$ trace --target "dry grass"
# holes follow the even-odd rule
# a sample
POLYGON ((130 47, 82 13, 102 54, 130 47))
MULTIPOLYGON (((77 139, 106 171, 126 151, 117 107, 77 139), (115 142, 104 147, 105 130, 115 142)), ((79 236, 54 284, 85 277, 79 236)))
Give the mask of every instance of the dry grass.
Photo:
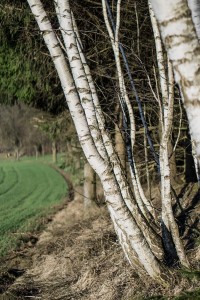
MULTIPOLYGON (((35 248, 27 251, 32 251, 31 265, 22 276, 18 278, 2 296, 3 300, 22 299, 65 300, 134 300, 144 299, 147 297, 160 294, 166 295, 169 300, 171 295, 179 294, 183 289, 192 289, 199 284, 194 279, 192 283, 186 279, 182 278, 178 285, 171 286, 165 289, 157 285, 149 279, 144 282, 128 264, 124 258, 122 251, 118 244, 111 222, 106 210, 104 208, 89 210, 85 216, 81 198, 77 192, 74 201, 68 204, 67 208, 58 212, 48 227, 40 236, 35 248)), ((20 263, 24 260, 18 260, 13 267, 20 269, 20 263)))

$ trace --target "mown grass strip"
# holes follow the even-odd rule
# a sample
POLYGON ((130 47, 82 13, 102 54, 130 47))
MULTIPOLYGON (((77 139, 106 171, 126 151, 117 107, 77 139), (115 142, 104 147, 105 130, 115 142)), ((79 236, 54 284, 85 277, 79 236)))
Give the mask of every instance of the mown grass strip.
POLYGON ((61 202, 67 191, 67 186, 63 177, 57 172, 47 165, 38 162, 30 161, 29 162, 23 161, 21 162, 0 162, 0 171, 3 175, 0 175, 0 183, 2 177, 2 182, 0 185, 0 255, 4 255, 16 245, 17 239, 21 233, 27 232, 31 228, 36 227, 40 217, 52 212, 53 206, 61 202))

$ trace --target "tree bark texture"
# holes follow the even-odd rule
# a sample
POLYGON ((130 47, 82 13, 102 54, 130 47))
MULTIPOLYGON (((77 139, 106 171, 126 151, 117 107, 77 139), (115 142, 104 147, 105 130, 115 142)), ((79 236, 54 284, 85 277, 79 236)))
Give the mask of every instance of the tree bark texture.
MULTIPOLYGON (((105 127, 105 122, 91 75, 85 58, 73 15, 68 0, 57 0, 56 12, 57 12, 64 43, 65 50, 68 60, 64 56, 58 39, 50 23, 40 0, 27 0, 35 17, 58 73, 70 112, 74 122, 80 143, 88 162, 99 176, 103 187, 106 201, 113 223, 121 245, 127 258, 133 267, 141 274, 147 273, 156 280, 161 281, 166 279, 165 274, 165 269, 162 263, 163 257, 163 250, 160 236, 155 229, 155 223, 153 218, 151 223, 149 222, 152 209, 148 201, 142 193, 143 192, 137 180, 137 173, 135 174, 137 190, 141 201, 145 208, 143 212, 139 206, 127 181, 126 175, 114 148, 112 141, 105 127)), ((121 94, 126 98, 125 85, 120 68, 119 51, 118 45, 113 48, 116 52, 116 61, 119 73, 121 89, 121 94)), ((116 30, 119 31, 119 15, 118 17, 116 30)), ((131 113, 131 106, 129 106, 129 116, 131 113)), ((118 38, 116 33, 115 39, 115 43, 118 38)), ((118 9, 120 6, 120 1, 118 1, 118 9)), ((127 106, 129 105, 128 98, 127 99, 127 106)), ((132 121, 134 123, 134 115, 132 121)))
POLYGON ((195 26, 196 31, 198 36, 198 39, 200 39, 200 1, 198 0, 188 0, 188 4, 191 11, 193 22, 195 26))
POLYGON ((162 223, 161 221, 163 241, 167 257, 167 261, 173 263, 173 260, 177 260, 177 254, 180 260, 180 261, 184 266, 188 267, 189 265, 188 261, 186 257, 183 245, 179 235, 179 231, 173 213, 172 206, 171 183, 171 173, 169 157, 169 150, 170 136, 172 128, 173 112, 174 97, 174 93, 173 82, 174 84, 172 66, 168 59, 164 60, 164 54, 161 39, 160 33, 156 19, 150 3, 149 1, 149 6, 156 48, 158 66, 160 86, 162 99, 161 104, 162 110, 160 110, 161 130, 160 153, 160 164, 161 186, 162 214, 162 223), (165 69, 165 65, 167 65, 168 69, 165 69))
POLYGON ((192 18, 192 13, 188 5, 187 0, 171 0, 167 1, 161 0, 151 0, 152 5, 161 30, 162 38, 170 59, 172 61, 175 77, 175 79, 179 85, 181 92, 189 123, 191 138, 194 143, 198 164, 200 161, 200 117, 200 68, 199 64, 200 60, 200 48, 197 31, 197 24, 193 22, 195 11, 192 18))

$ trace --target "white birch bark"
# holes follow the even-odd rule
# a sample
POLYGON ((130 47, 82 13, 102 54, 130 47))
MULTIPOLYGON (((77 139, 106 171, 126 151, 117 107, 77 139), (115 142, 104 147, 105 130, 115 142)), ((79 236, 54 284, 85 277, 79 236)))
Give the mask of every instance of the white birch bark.
POLYGON ((86 159, 89 159, 92 166, 97 172, 97 168, 101 168, 99 170, 100 172, 105 170, 106 166, 104 162, 101 158, 98 153, 91 137, 87 122, 75 87, 74 82, 63 54, 58 41, 53 30, 46 14, 40 0, 28 0, 29 5, 36 20, 39 26, 42 35, 47 46, 58 73, 67 102, 73 119, 78 132, 80 143, 84 150, 88 154, 86 159), (90 155, 94 152, 94 156, 90 155))
POLYGON ((167 50, 169 57, 172 62, 176 80, 180 87, 185 108, 187 113, 189 124, 192 141, 194 142, 198 163, 200 162, 200 84, 200 70, 199 66, 200 58, 200 47, 196 30, 192 19, 191 12, 188 6, 188 2, 185 0, 171 0, 167 1, 161 0, 151 0, 152 5, 160 27, 163 41, 167 50))
POLYGON ((104 146, 102 142, 101 135, 98 124, 94 107, 93 102, 92 96, 85 71, 82 64, 79 51, 77 45, 77 43, 73 26, 70 5, 68 0, 57 0, 59 15, 58 20, 60 20, 60 25, 63 38, 67 54, 69 61, 70 68, 72 73, 76 88, 80 98, 82 106, 85 112, 88 124, 90 131, 98 150, 103 159, 108 159, 104 146))
MULTIPOLYGON (((100 127, 106 149, 112 164, 114 164, 114 171, 117 179, 122 191, 123 196, 129 208, 134 214, 136 207, 131 202, 133 201, 127 200, 131 198, 129 193, 128 190, 127 184, 123 175, 120 165, 119 161, 116 156, 116 154, 112 145, 111 141, 109 137, 105 131, 104 122, 105 124, 104 118, 101 111, 99 102, 95 87, 92 79, 88 65, 87 65, 85 57, 81 48, 82 47, 78 47, 80 55, 84 68, 89 83, 93 98, 95 110, 100 127)), ((76 24, 74 19, 74 26, 76 29, 78 40, 80 40, 76 24)), ((133 116, 133 113, 132 108, 129 100, 129 110, 131 110, 131 116, 133 116)), ((125 85, 123 81, 121 85, 120 84, 121 89, 125 90, 125 85)), ((134 129, 134 133, 132 130, 132 140, 134 140, 135 131, 134 129)), ((132 117, 130 122, 134 122, 134 117, 132 117)), ((117 25, 118 31, 119 29, 119 25, 117 25)), ((131 127, 135 128, 135 124, 131 127)), ((144 206, 142 202, 141 201, 143 208, 144 206)), ((143 211, 145 211, 144 207, 143 211)), ((124 94, 127 95, 127 93, 124 94)), ((73 21, 73 16, 72 19, 73 21)))
MULTIPOLYGON (((118 0, 117 5, 116 26, 115 31, 115 35, 113 32, 109 22, 107 12, 105 0, 102 0, 103 13, 105 22, 110 39, 112 46, 115 59, 120 90, 122 102, 123 102, 127 105, 130 121, 131 148, 132 154, 133 156, 133 149, 135 142, 135 120, 133 111, 132 107, 126 88, 123 74, 120 60, 119 43, 119 38, 120 18, 120 14, 121 0, 118 0)), ((146 197, 143 191, 138 174, 136 165, 133 160, 135 174, 130 166, 130 171, 133 184, 135 197, 138 205, 141 211, 147 220, 150 220, 150 217, 148 215, 148 211, 156 220, 156 215, 154 210, 150 202, 146 197)))
MULTIPOLYGON (((151 249, 158 259, 163 259, 162 247, 160 242, 160 238, 154 232, 150 226, 154 227, 152 219, 151 222, 151 226, 143 219, 141 214, 130 192, 130 188, 128 186, 122 170, 120 166, 120 162, 115 152, 114 148, 106 131, 105 130, 104 122, 104 118, 101 110, 98 98, 94 84, 91 75, 89 67, 86 62, 85 57, 82 51, 81 46, 79 50, 80 51, 81 57, 91 89, 96 113, 97 113, 97 117, 101 131, 105 147, 108 154, 118 183, 124 200, 127 206, 131 212, 137 223, 139 227, 142 231, 145 237, 146 238, 151 249)), ((135 193, 139 194, 138 190, 138 186, 135 180, 135 193)), ((76 28, 78 38, 79 37, 77 27, 74 19, 74 28, 76 28)), ((132 110, 131 104, 130 109, 132 110)), ((135 135, 135 130, 134 133, 135 135)), ((145 198, 144 194, 143 195, 145 198)), ((149 207, 149 202, 148 205, 149 207)))
MULTIPOLYGON (((133 216, 135 216, 138 225, 142 231, 146 238, 150 247, 156 256, 161 259, 163 254, 161 250, 161 245, 160 240, 157 235, 155 237, 155 232, 150 228, 154 226, 152 221, 150 227, 147 222, 142 218, 140 211, 135 203, 127 183, 120 165, 120 162, 115 152, 114 148, 110 139, 105 129, 104 122, 104 118, 100 106, 98 98, 90 72, 89 68, 87 64, 83 53, 81 47, 79 47, 82 62, 87 75, 89 84, 90 84, 93 97, 94 104, 97 117, 101 131, 105 147, 108 154, 118 183, 124 200, 127 206, 130 210, 133 216)), ((77 32, 77 26, 75 25, 74 27, 77 32)), ((136 184, 137 190, 138 188, 136 184)), ((77 34, 78 37, 78 31, 77 34)))
POLYGON ((200 1, 198 0, 188 0, 188 4, 192 14, 192 18, 195 26, 198 37, 199 40, 200 38, 200 1))
MULTIPOLYGON (((154 227, 152 220, 150 227, 147 222, 142 217, 141 213, 132 196, 122 169, 120 165, 120 161, 115 152, 114 148, 106 130, 105 129, 104 121, 104 117, 101 110, 98 98, 94 84, 91 75, 89 67, 86 62, 86 60, 81 48, 79 47, 80 56, 83 63, 83 66, 85 70, 92 93, 94 106, 102 136, 104 144, 114 171, 115 176, 118 183, 124 200, 127 206, 131 212, 137 223, 144 235, 147 240, 150 247, 155 255, 160 259, 163 257, 162 248, 159 237, 152 230, 151 226, 154 227)), ((72 14, 72 19, 74 23, 74 28, 79 40, 78 30, 72 14)), ((139 194, 138 190, 138 186, 136 183, 135 192, 139 194)))
MULTIPOLYGON (((64 56, 62 52, 58 41, 42 5, 40 0, 28 0, 30 7, 39 27, 54 63, 59 76, 66 99, 76 128, 80 143, 87 159, 90 164, 97 173, 101 179, 108 207, 117 233, 122 244, 124 250, 132 265, 138 268, 145 269, 147 273, 155 279, 160 280, 165 280, 163 269, 158 261, 153 254, 149 244, 154 248, 158 247, 157 252, 162 252, 158 245, 156 240, 151 241, 151 234, 149 237, 149 241, 147 242, 140 228, 133 218, 132 212, 138 213, 136 205, 132 205, 130 194, 127 189, 124 179, 119 183, 122 173, 120 168, 116 170, 115 166, 112 167, 109 162, 102 158, 104 151, 104 147, 100 144, 98 150, 94 142, 97 142, 95 131, 92 139, 91 134, 91 124, 88 124, 92 119, 88 121, 91 115, 87 116, 86 110, 89 109, 84 106, 83 99, 81 100, 78 93, 64 56), (116 173, 112 173, 114 169, 116 173), (100 153, 101 148, 103 151, 100 153)), ((148 234, 147 224, 143 221, 136 221, 140 223, 141 228, 148 234)), ((114 161, 117 160, 113 151, 114 161)))
MULTIPOLYGON (((188 4, 191 11, 193 22, 195 26, 196 31, 199 41, 200 39, 200 1, 198 0, 188 0, 188 4)), ((192 153, 194 161, 195 168, 197 179, 200 186, 200 163, 197 157, 196 153, 195 144, 193 140, 192 141, 192 153)))
POLYGON ((152 9, 150 1, 149 3, 149 7, 152 25, 153 29, 156 48, 158 66, 160 83, 162 97, 163 113, 163 119, 161 116, 162 124, 161 140, 160 145, 160 162, 161 184, 162 213, 162 220, 169 233, 171 233, 176 250, 181 263, 185 266, 189 266, 188 260, 187 260, 182 242, 179 236, 178 226, 175 221, 172 208, 172 203, 170 173, 170 168, 168 148, 170 133, 172 129, 174 94, 173 84, 174 82, 173 77, 173 73, 171 64, 168 60, 167 65, 168 76, 166 75, 164 54, 159 30, 156 18, 152 9))

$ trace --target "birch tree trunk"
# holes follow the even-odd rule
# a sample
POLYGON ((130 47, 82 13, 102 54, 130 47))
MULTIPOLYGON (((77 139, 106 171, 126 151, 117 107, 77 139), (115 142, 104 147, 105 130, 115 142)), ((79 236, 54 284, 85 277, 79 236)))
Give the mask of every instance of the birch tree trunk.
MULTIPOLYGON (((130 149, 128 155, 128 159, 132 181, 134 187, 134 191, 136 202, 138 206, 145 218, 149 221, 151 220, 152 216, 156 219, 155 212, 150 202, 146 197, 142 188, 139 176, 138 175, 137 167, 134 160, 134 156, 133 149, 135 142, 135 119, 132 106, 129 99, 126 87, 123 73, 120 60, 119 43, 120 16, 121 0, 117 0, 116 27, 114 33, 109 22, 108 17, 105 0, 102 0, 102 5, 104 18, 107 29, 113 50, 116 66, 119 86, 120 92, 120 101, 122 109, 124 115, 124 108, 128 107, 127 108, 128 114, 130 121, 130 146, 129 144, 130 149)), ((126 116, 123 117, 126 118, 126 116)))
MULTIPOLYGON (((108 153, 110 162, 114 165, 114 172, 124 198, 125 202, 131 211, 137 211, 137 221, 139 226, 148 240, 151 248, 155 250, 160 244, 151 229, 151 226, 144 226, 145 222, 140 215, 140 211, 139 211, 137 206, 133 199, 130 201, 129 199, 133 197, 129 192, 129 188, 128 188, 126 180, 123 174, 123 169, 121 168, 120 161, 116 155, 111 141, 105 130, 104 118, 102 112, 99 108, 100 107, 98 97, 91 76, 90 71, 83 53, 81 47, 78 47, 79 52, 81 60, 83 64, 83 68, 84 68, 91 92, 93 100, 94 108, 90 107, 90 108, 95 110, 99 127, 101 129, 102 139, 105 146, 106 152, 108 153), (150 238, 150 234, 154 241, 153 244, 150 238), (155 243, 157 245, 156 248, 152 245, 155 243)), ((151 205, 146 199, 143 192, 141 187, 137 182, 136 186, 138 190, 137 183, 140 189, 140 192, 143 198, 147 203, 147 211, 152 209, 151 205)), ((69 39, 69 36, 73 42, 73 46, 75 45, 75 41, 72 32, 68 31, 68 35, 64 38, 69 39)), ((80 38, 76 28, 75 22, 73 25, 78 40, 79 42, 80 38)), ((69 1, 67 1, 67 7, 65 7, 65 12, 68 11, 69 13, 69 1)), ((125 86, 122 79, 121 89, 125 91, 125 86)), ((129 109, 130 113, 133 112, 129 101, 129 109)), ((72 24, 73 22, 73 14, 71 13, 72 24)), ((70 16, 68 14, 68 21, 70 20, 70 16)), ((119 21, 117 26, 119 30, 119 21)), ((134 121, 132 117, 130 122, 134 121)), ((81 45, 80 41, 77 46, 81 45)), ((154 222, 151 221, 152 227, 154 222)), ((118 3, 118 10, 119 8, 119 1, 118 3)), ((158 253, 156 249, 156 256, 158 253)), ((137 179, 139 183, 139 179, 137 179)), ((127 102, 128 104, 128 97, 127 102)))
POLYGON ((162 231, 163 241, 166 252, 167 257, 167 261, 173 262, 178 256, 182 264, 187 267, 189 266, 188 260, 187 260, 182 242, 179 236, 178 226, 177 225, 173 213, 172 206, 171 183, 171 174, 169 158, 169 152, 168 152, 170 140, 170 134, 172 129, 173 111, 174 98, 173 81, 174 83, 171 63, 167 60, 167 69, 165 69, 165 62, 162 44, 159 30, 155 16, 149 1, 149 6, 152 25, 153 29, 156 48, 157 56, 158 67, 162 100, 160 104, 163 108, 160 110, 161 130, 160 155, 160 164, 161 186, 162 214, 162 231))
POLYGON ((46 14, 40 0, 28 0, 28 2, 42 34, 58 73, 71 115, 73 119, 81 146, 89 163, 99 176, 102 183, 108 208, 118 237, 125 254, 131 265, 135 267, 141 275, 147 272, 150 276, 159 281, 162 281, 166 279, 164 268, 158 258, 162 258, 163 252, 159 237, 153 231, 151 227, 142 216, 133 198, 120 165, 119 160, 115 152, 111 140, 107 134, 101 117, 102 113, 97 100, 91 97, 91 85, 88 86, 88 77, 83 71, 87 69, 81 64, 82 59, 77 49, 77 44, 74 38, 74 32, 71 21, 70 9, 68 1, 58 1, 59 17, 62 32, 65 43, 71 70, 69 68, 63 54, 58 40, 53 30, 46 14))
MULTIPOLYGON (((175 77, 175 79, 179 85, 182 95, 183 102, 186 110, 190 128, 191 138, 194 143, 198 164, 200 163, 200 84, 200 70, 199 66, 200 56, 200 48, 197 31, 197 23, 193 21, 196 12, 191 11, 186 0, 171 0, 167 1, 161 0, 151 0, 152 5, 161 30, 162 38, 170 59, 172 61, 175 77)), ((191 2, 189 1, 191 9, 191 2)))
POLYGON ((200 38, 200 1, 198 0, 188 0, 188 4, 192 14, 193 24, 194 22, 195 27, 198 37, 199 40, 200 38))

